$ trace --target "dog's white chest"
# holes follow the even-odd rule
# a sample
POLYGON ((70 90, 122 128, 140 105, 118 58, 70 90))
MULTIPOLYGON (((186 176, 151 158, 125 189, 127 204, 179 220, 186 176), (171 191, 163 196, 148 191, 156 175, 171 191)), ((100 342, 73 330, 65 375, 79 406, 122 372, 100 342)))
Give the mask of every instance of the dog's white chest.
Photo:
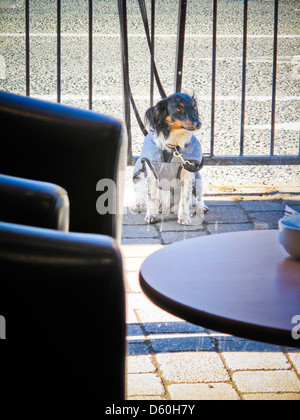
POLYGON ((170 135, 166 141, 167 145, 171 146, 172 147, 179 147, 183 149, 189 144, 192 138, 192 134, 191 133, 186 131, 187 130, 183 130, 177 129, 179 130, 173 130, 170 134, 170 135))

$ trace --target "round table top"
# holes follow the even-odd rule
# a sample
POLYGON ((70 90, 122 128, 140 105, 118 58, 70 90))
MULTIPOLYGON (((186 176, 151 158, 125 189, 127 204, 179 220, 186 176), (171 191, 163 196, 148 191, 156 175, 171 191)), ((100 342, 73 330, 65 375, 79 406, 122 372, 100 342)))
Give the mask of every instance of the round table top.
POLYGON ((207 328, 250 339, 293 347, 300 347, 300 291, 300 261, 290 257, 278 242, 278 230, 226 233, 194 238, 167 246, 149 256, 142 265, 140 272, 140 281, 142 289, 150 299, 160 307, 181 318, 207 328))

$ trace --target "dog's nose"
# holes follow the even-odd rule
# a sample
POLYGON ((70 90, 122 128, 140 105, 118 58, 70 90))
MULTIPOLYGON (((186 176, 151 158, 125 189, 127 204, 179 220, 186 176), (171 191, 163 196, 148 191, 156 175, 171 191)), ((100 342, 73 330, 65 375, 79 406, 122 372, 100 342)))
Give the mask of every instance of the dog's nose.
POLYGON ((194 125, 197 130, 201 128, 202 124, 198 119, 194 124, 194 125))

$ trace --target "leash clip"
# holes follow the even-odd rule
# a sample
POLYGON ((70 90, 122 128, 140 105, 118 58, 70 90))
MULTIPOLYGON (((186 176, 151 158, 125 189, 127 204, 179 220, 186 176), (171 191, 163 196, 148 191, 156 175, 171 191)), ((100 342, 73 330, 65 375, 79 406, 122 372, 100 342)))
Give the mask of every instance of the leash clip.
POLYGON ((175 151, 173 152, 173 156, 180 159, 182 161, 181 166, 183 169, 186 164, 192 165, 189 161, 184 159, 182 154, 177 150, 177 147, 175 147, 175 151))

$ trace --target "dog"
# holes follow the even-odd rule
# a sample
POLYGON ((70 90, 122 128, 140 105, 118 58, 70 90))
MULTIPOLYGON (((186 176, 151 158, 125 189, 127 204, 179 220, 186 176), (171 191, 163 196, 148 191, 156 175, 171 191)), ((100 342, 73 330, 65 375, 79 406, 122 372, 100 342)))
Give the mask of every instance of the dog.
POLYGON ((145 222, 150 223, 156 223, 158 219, 158 213, 166 208, 161 192, 167 193, 170 212, 178 213, 178 223, 182 225, 188 225, 192 223, 191 216, 197 213, 203 215, 208 209, 201 200, 202 192, 202 183, 200 173, 203 163, 201 144, 193 134, 202 127, 195 97, 180 93, 176 93, 159 101, 156 105, 149 108, 145 114, 145 120, 151 130, 145 138, 141 154, 134 167, 133 178, 136 195, 136 204, 131 208, 133 212, 146 212, 145 222))

